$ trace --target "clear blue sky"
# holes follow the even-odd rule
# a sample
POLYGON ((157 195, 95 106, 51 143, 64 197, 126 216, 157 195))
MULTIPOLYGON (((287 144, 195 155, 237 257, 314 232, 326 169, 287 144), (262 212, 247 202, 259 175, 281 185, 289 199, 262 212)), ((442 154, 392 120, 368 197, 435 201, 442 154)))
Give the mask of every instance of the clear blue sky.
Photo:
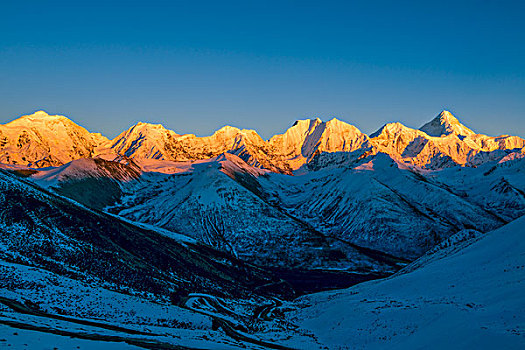
POLYGON ((318 116, 326 120, 334 116, 355 125, 369 134, 388 121, 400 121, 411 127, 419 127, 443 109, 449 109, 467 125, 479 132, 494 134, 508 133, 525 136, 525 1, 262 1, 85 1, 4 1, 0 2, 0 124, 38 109, 66 115, 92 131, 100 131, 111 137, 138 121, 158 122, 180 133, 207 135, 225 124, 257 130, 265 138, 285 130, 294 120, 318 116))

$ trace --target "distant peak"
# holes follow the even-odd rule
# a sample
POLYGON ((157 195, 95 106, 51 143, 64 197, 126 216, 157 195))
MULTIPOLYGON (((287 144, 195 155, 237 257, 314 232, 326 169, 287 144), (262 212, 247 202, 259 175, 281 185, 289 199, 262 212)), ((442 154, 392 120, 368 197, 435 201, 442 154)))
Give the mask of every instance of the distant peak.
POLYGON ((28 115, 24 115, 6 124, 13 127, 25 127, 37 125, 45 124, 49 121, 53 122, 58 121, 62 123, 71 124, 75 124, 66 117, 61 115, 49 115, 46 111, 40 110, 28 115))
POLYGON ((227 125, 225 125, 216 131, 216 133, 217 133, 221 132, 219 133, 232 132, 232 131, 237 132, 241 130, 237 128, 227 125))
POLYGON ((299 125, 309 125, 313 124, 316 125, 322 123, 322 120, 318 117, 314 119, 305 119, 297 120, 293 123, 292 127, 299 125))
POLYGON ((167 129, 161 124, 156 124, 144 122, 139 122, 133 126, 131 127, 133 128, 138 127, 142 129, 146 128, 147 129, 167 129))
POLYGON ((32 114, 23 116, 22 118, 35 119, 42 119, 57 118, 61 118, 68 119, 64 116, 60 115, 51 115, 45 111, 43 110, 38 110, 32 114))
POLYGON ((447 110, 443 110, 435 119, 440 119, 441 121, 458 122, 458 120, 452 113, 447 110))
POLYGON ((32 114, 32 116, 41 117, 45 117, 50 116, 46 111, 42 110, 39 110, 37 111, 32 114))
POLYGON ((393 134, 395 134, 403 131, 407 131, 414 130, 398 122, 392 122, 384 125, 378 130, 370 135, 370 138, 374 138, 379 136, 384 133, 393 134))
POLYGON ((461 124, 455 116, 451 112, 444 110, 432 120, 421 127, 420 130, 424 132, 430 136, 437 137, 446 136, 452 134, 464 136, 467 136, 475 133, 465 126, 461 124))

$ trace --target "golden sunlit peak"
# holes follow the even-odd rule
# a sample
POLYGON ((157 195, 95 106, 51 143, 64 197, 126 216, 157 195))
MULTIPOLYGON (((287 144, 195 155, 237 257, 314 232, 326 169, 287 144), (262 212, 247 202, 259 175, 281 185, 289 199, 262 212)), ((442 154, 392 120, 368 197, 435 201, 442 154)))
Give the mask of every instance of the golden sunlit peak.
POLYGON ((135 125, 139 127, 144 127, 160 129, 165 129, 165 127, 161 124, 160 123, 156 124, 153 123, 141 122, 140 121, 135 125))
POLYGON ((39 110, 37 111, 32 114, 34 116, 41 117, 50 116, 46 111, 42 110, 39 110))
POLYGON ((452 113, 447 110, 443 110, 438 116, 437 118, 439 118, 442 120, 453 121, 457 121, 457 119, 452 113))

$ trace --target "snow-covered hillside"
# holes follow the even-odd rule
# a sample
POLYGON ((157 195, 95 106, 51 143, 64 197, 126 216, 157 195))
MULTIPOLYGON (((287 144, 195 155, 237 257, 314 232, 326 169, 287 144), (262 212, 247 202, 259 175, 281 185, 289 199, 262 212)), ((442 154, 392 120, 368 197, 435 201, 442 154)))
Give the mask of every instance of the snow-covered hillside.
POLYGON ((278 267, 348 269, 363 271, 391 271, 392 267, 360 253, 353 247, 338 240, 327 238, 308 225, 303 223, 261 198, 262 189, 256 179, 267 176, 267 172, 251 167, 235 155, 225 154, 210 160, 195 162, 186 171, 169 174, 151 172, 143 174, 139 181, 131 181, 120 185, 124 194, 121 201, 108 210, 128 219, 153 225, 185 234, 209 245, 234 254, 248 261, 262 265, 278 267))
POLYGON ((406 259, 415 259, 441 241, 463 229, 473 229, 486 232, 502 225, 525 212, 525 182, 520 174, 525 164, 525 158, 518 158, 504 162, 491 162, 477 168, 456 167, 439 171, 422 170, 382 153, 359 159, 342 157, 342 161, 296 176, 278 174, 250 166, 237 156, 227 153, 215 158, 194 162, 179 162, 156 160, 138 160, 130 165, 119 163, 114 167, 109 162, 100 160, 93 164, 105 167, 82 179, 68 175, 74 164, 55 169, 43 170, 31 177, 37 183, 92 207, 106 209, 125 218, 184 234, 221 250, 235 254, 248 261, 267 266, 312 268, 349 269, 353 271, 388 271, 393 267, 357 252, 356 247, 368 248, 406 259), (117 168, 120 172, 108 173, 105 168, 117 168))
POLYGON ((117 217, 88 209, 74 202, 46 192, 0 169, 0 259, 17 263, 44 268, 58 274, 83 280, 97 280, 117 285, 124 290, 131 288, 150 292, 166 298, 173 292, 181 293, 210 291, 236 294, 244 290, 249 295, 254 287, 253 283, 264 285, 278 280, 257 269, 253 269, 228 255, 194 243, 189 240, 180 240, 177 235, 170 235, 166 232, 134 225, 117 217), (250 284, 243 289, 244 282, 250 284))
MULTIPOLYGON (((479 203, 473 203, 427 180, 427 175, 414 171, 385 154, 380 153, 350 165, 317 171, 294 177, 277 174, 256 178, 268 200, 282 208, 295 217, 309 224, 329 236, 336 237, 363 246, 383 251, 394 255, 411 259, 418 257, 437 243, 464 228, 473 228, 485 232, 503 224, 504 220, 483 208, 479 203)), ((525 189, 525 182, 521 187, 525 189)))
POLYGON ((339 349, 474 349, 493 349, 497 348, 522 349, 525 345, 525 226, 525 216, 499 229, 481 236, 460 234, 459 239, 454 239, 415 262, 415 270, 411 266, 390 278, 364 283, 349 289, 317 294, 301 298, 288 318, 300 326, 299 332, 310 332, 318 342, 320 348, 339 349))

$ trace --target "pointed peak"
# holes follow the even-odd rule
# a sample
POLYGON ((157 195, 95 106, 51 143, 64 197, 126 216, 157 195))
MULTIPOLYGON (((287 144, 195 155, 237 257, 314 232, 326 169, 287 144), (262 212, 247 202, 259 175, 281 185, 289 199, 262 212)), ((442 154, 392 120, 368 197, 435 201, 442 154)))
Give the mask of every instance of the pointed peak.
POLYGON ((359 134, 362 134, 361 130, 360 130, 355 126, 344 121, 342 121, 334 117, 326 123, 326 128, 332 132, 351 132, 359 134))
POLYGON ((437 137, 446 136, 452 134, 466 136, 474 134, 474 132, 460 123, 456 117, 450 112, 446 110, 444 110, 432 120, 421 127, 420 130, 424 132, 430 136, 437 137))
POLYGON ((227 125, 225 125, 216 131, 215 133, 223 133, 238 132, 241 130, 238 128, 227 125))
POLYGON ((404 131, 411 131, 415 129, 410 128, 399 122, 391 122, 393 123, 388 123, 384 125, 378 130, 370 135, 370 138, 374 138, 379 136, 384 133, 393 134, 395 134, 404 131))
POLYGON ((446 110, 442 110, 438 116, 439 117, 444 118, 448 118, 446 119, 451 118, 456 119, 450 111, 446 110))
POLYGON ((145 130, 150 129, 163 130, 167 130, 161 123, 157 124, 145 122, 143 122, 140 121, 134 125, 130 127, 130 130, 136 129, 145 130))
POLYGON ((342 125, 348 126, 346 125, 350 126, 352 124, 349 124, 334 117, 325 123, 327 124, 325 125, 330 126, 344 126, 342 125))
POLYGON ((443 110, 439 115, 434 118, 435 119, 439 119, 440 122, 443 123, 447 122, 451 124, 459 124, 459 122, 457 118, 450 112, 447 110, 443 110))

